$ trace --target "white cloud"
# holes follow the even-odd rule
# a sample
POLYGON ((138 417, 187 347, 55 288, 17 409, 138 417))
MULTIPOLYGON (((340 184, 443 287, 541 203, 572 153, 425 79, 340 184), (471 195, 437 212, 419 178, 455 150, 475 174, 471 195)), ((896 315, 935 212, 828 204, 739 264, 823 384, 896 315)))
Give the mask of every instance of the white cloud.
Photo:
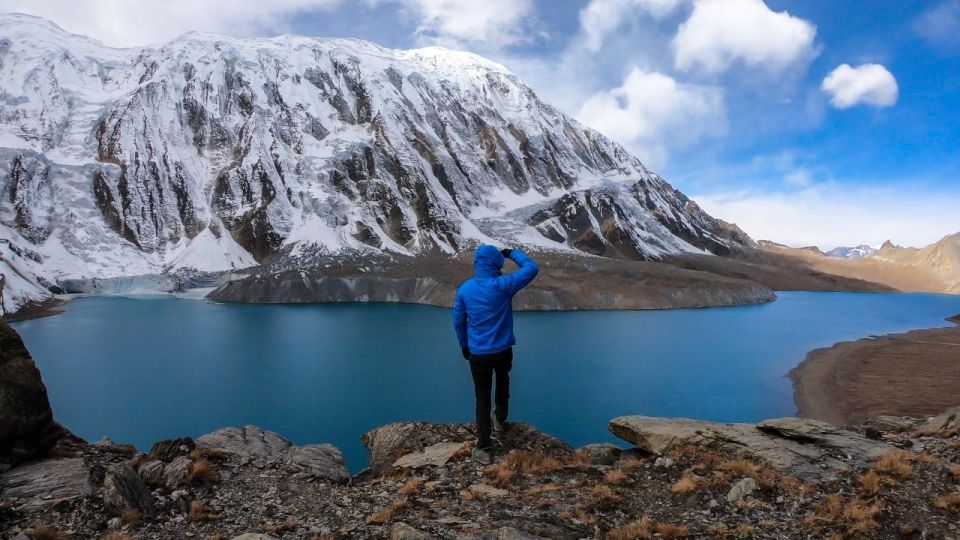
POLYGON ((816 35, 816 27, 808 21, 792 16, 786 11, 774 12, 761 0, 696 0, 690 17, 681 25, 673 42, 675 67, 684 71, 698 70, 711 74, 723 72, 737 61, 748 67, 764 69, 776 73, 798 63, 808 61, 816 55, 813 43, 816 35))
POLYGON ((580 23, 585 39, 585 45, 588 50, 595 51, 600 49, 607 37, 621 26, 625 20, 629 20, 631 14, 638 12, 646 14, 658 19, 669 15, 681 4, 681 0, 593 0, 579 12, 580 23))
POLYGON ((889 107, 896 103, 898 96, 898 86, 894 76, 881 64, 864 64, 853 68, 848 64, 841 64, 830 73, 822 82, 821 89, 831 95, 831 105, 842 110, 860 104, 865 104, 877 107, 889 107))
POLYGON ((395 0, 404 5, 407 13, 413 17, 417 25, 417 33, 423 41, 455 46, 460 46, 466 43, 478 44, 490 49, 497 49, 530 41, 535 37, 530 27, 534 8, 533 0, 395 0))
POLYGON ((272 0, 265 2, 254 0, 162 0, 3 0, 3 11, 25 13, 50 19, 68 31, 89 36, 113 46, 138 46, 163 43, 188 31, 201 31, 243 36, 269 32, 278 33, 287 32, 291 18, 304 11, 328 8, 339 4, 341 0, 272 0))
POLYGON ((913 23, 914 32, 934 46, 950 49, 960 46, 960 0, 944 0, 922 13, 913 23))
POLYGON ((662 166, 666 156, 666 142, 675 147, 682 147, 693 143, 706 136, 723 134, 727 130, 723 94, 720 89, 708 86, 680 83, 668 76, 657 72, 647 72, 635 67, 619 87, 595 93, 583 104, 577 116, 580 121, 629 147, 655 167, 662 166))
POLYGON ((956 209, 960 202, 960 191, 936 189, 927 190, 914 184, 907 182, 902 184, 884 187, 854 187, 832 183, 819 184, 795 191, 771 192, 742 191, 729 193, 704 194, 692 197, 701 207, 713 216, 736 223, 754 238, 771 240, 796 247, 815 245, 823 249, 867 243, 875 246, 890 238, 897 244, 920 247, 936 241, 946 234, 960 230, 956 209))

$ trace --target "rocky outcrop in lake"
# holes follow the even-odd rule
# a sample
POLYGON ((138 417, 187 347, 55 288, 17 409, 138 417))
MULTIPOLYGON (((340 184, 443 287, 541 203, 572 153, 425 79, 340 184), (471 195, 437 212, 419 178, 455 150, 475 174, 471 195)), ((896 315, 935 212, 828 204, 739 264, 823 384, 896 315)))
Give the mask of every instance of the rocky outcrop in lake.
MULTIPOLYGON (((772 290, 758 282, 655 263, 542 253, 532 253, 542 268, 536 281, 516 296, 513 305, 516 310, 645 309, 683 308, 764 303, 777 298, 772 290)), ((294 269, 260 272, 228 282, 210 293, 207 298, 223 302, 264 303, 398 302, 450 307, 457 287, 472 274, 472 253, 452 258, 442 256, 377 260, 371 262, 338 261, 320 269, 306 270, 294 269)), ((514 270, 509 265, 504 272, 514 270)))

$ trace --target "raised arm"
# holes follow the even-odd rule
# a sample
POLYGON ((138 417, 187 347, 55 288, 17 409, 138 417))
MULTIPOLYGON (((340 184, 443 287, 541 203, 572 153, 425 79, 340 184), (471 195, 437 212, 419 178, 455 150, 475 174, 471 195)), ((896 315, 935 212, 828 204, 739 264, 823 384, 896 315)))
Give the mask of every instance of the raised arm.
POLYGON ((532 281, 539 274, 539 267, 533 260, 520 250, 515 249, 509 251, 507 256, 517 264, 520 268, 515 271, 497 278, 497 283, 500 288, 507 291, 511 294, 515 294, 532 281))
POLYGON ((467 314, 465 305, 459 291, 456 295, 453 310, 453 322, 459 345, 463 349, 468 348, 467 331, 467 314))

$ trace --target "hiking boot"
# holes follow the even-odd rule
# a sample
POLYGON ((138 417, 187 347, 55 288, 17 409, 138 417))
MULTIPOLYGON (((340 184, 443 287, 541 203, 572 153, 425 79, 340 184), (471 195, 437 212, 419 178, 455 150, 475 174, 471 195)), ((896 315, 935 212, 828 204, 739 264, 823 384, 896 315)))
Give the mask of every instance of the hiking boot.
POLYGON ((474 460, 481 464, 485 465, 489 465, 492 461, 492 457, 488 450, 481 448, 477 448, 475 447, 472 451, 471 455, 474 460))
POLYGON ((504 434, 508 427, 507 421, 501 421, 494 415, 492 419, 492 427, 494 432, 498 434, 504 434))

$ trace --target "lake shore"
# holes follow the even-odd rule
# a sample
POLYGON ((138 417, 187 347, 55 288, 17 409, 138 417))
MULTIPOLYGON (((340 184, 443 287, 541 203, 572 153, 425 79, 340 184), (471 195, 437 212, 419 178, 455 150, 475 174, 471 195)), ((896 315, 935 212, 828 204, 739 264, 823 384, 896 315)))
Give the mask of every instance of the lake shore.
MULTIPOLYGON (((871 337, 855 341, 838 343, 830 347, 811 351, 803 362, 790 372, 799 416, 816 419, 839 425, 849 425, 880 415, 910 416, 934 414, 938 411, 960 404, 960 326, 915 330, 905 333, 871 337)), ((960 314, 946 320, 960 325, 960 314)))

